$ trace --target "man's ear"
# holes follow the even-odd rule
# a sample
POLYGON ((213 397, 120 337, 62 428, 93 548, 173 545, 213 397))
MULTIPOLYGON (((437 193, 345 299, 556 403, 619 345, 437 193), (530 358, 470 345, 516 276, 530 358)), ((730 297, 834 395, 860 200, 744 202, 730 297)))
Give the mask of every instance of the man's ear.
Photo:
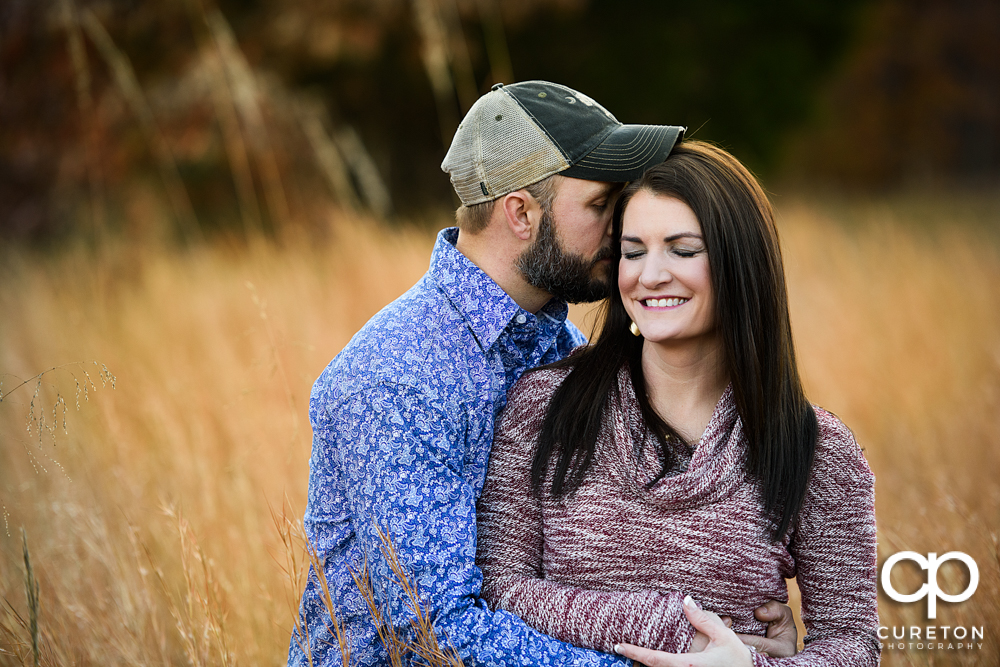
POLYGON ((514 236, 523 241, 528 241, 532 239, 541 217, 541 208, 536 199, 523 189, 506 194, 501 201, 501 207, 505 221, 514 236))

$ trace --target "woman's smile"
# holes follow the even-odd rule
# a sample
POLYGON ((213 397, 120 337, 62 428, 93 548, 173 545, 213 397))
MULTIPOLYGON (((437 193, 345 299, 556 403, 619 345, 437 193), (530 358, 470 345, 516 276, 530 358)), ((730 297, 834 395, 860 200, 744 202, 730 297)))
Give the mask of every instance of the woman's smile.
POLYGON ((640 299, 640 304, 641 302, 646 309, 670 309, 675 308, 686 303, 690 300, 689 298, 675 297, 666 297, 664 298, 654 298, 640 299))

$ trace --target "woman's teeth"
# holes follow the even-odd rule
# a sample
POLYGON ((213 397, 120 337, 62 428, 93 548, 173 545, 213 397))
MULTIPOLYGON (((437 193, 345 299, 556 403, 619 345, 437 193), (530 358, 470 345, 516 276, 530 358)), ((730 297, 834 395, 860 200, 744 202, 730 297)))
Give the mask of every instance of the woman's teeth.
POLYGON ((690 299, 680 298, 666 298, 664 299, 646 299, 644 302, 647 307, 671 307, 679 305, 688 301, 690 299))

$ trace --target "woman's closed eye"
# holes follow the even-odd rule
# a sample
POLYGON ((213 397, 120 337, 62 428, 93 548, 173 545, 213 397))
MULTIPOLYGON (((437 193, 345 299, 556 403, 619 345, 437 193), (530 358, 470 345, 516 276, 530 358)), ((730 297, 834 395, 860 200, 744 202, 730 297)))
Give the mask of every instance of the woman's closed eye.
POLYGON ((678 257, 685 258, 692 258, 703 252, 703 249, 686 247, 671 247, 671 253, 678 257))
MULTIPOLYGON (((705 251, 703 248, 697 248, 682 246, 670 247, 669 252, 673 255, 680 258, 693 258, 705 251)), ((646 254, 646 249, 622 249, 622 257, 628 260, 632 260, 637 259, 646 254)))

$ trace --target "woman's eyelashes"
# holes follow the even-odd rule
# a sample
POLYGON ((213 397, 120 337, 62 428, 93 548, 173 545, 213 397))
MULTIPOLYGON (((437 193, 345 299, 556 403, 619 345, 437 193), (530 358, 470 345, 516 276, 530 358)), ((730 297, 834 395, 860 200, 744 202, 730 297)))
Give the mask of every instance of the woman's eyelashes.
MULTIPOLYGON (((668 252, 677 257, 684 258, 692 258, 705 251, 703 248, 698 248, 683 246, 673 246, 668 249, 668 252)), ((622 248, 622 257, 629 260, 633 260, 641 257, 646 253, 646 249, 622 248)))

